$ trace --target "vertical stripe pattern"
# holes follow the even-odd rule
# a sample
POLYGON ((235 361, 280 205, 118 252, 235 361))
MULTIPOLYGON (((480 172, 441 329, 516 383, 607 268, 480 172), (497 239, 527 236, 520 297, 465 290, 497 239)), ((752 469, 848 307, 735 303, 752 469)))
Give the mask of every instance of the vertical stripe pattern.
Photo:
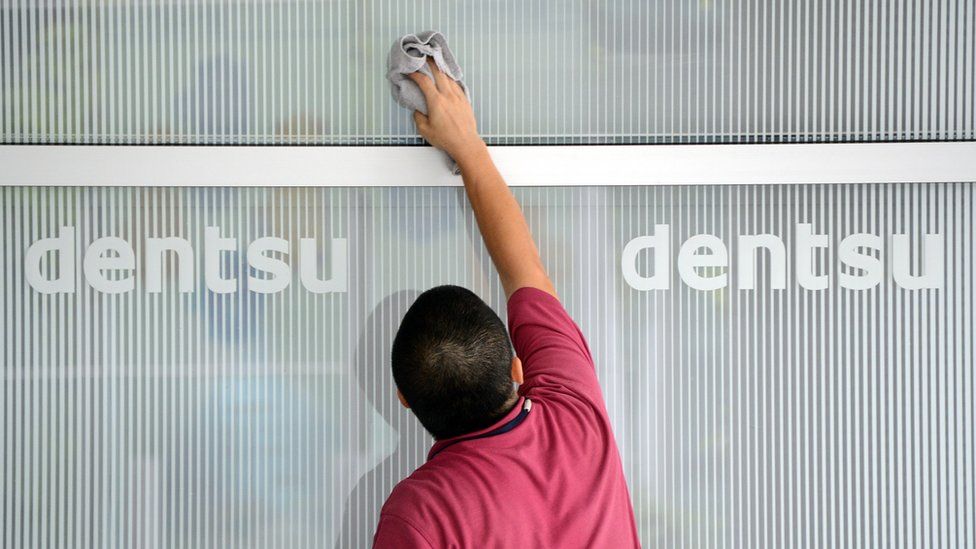
POLYGON ((445 32, 463 65, 484 135, 491 143, 643 143, 928 140, 973 139, 976 128, 976 6, 968 0, 814 0, 809 2, 632 0, 610 2, 501 0, 492 2, 340 0, 106 2, 91 0, 4 0, 0 5, 0 143, 161 144, 418 144, 410 114, 394 104, 384 79, 386 55, 396 36, 433 27, 445 32))
MULTIPOLYGON (((459 188, 4 188, 0 189, 0 411, 0 546, 13 547, 367 547, 379 508, 393 484, 421 463, 431 441, 396 400, 388 365, 389 345, 401 316, 419 291, 443 282, 468 285, 502 313, 505 299, 459 188), (110 282, 132 277, 133 290, 115 295, 96 290, 83 264, 91 242, 112 235, 131 244, 136 271, 100 270, 110 282), (40 294, 26 281, 28 248, 68 226, 75 228, 75 269, 68 273, 66 256, 49 252, 38 263, 45 279, 63 275, 75 288, 69 293, 40 294), (288 240, 287 252, 267 252, 291 265, 289 285, 277 294, 252 291, 268 274, 245 265, 247 245, 269 235, 288 240), (315 273, 323 281, 343 270, 348 280, 341 292, 311 293, 300 280, 299 238, 316 238, 315 273), (219 294, 206 289, 205 230, 214 226, 234 241, 214 265, 222 279, 236 279, 237 290, 219 294), (193 253, 162 259, 161 292, 150 292, 148 238, 184 237, 193 253), (194 264, 185 293, 180 291, 179 270, 190 257, 194 264), (332 255, 343 238, 347 253, 332 255)), ((974 186, 970 184, 515 188, 563 300, 589 340, 624 464, 641 537, 645 547, 974 547, 974 412, 974 186), (727 275, 729 286, 708 292, 689 287, 677 263, 683 241, 702 233, 716 236, 728 248, 728 267, 698 268, 699 277, 727 275), (634 268, 643 276, 670 271, 669 289, 638 291, 621 274, 621 252, 634 237, 659 234, 662 223, 670 227, 670 258, 662 265, 650 251, 638 255, 634 268), (841 287, 841 277, 865 274, 842 260, 841 241, 859 232, 879 236, 881 251, 860 250, 880 261, 881 283, 863 291, 841 287), (830 277, 826 290, 806 290, 799 281, 800 223, 827 240, 810 255, 812 275, 830 277), (785 245, 784 286, 776 290, 775 254, 760 248, 753 263, 742 235, 777 235, 785 245), (907 289, 896 265, 906 265, 909 276, 934 275, 938 289, 907 289), (941 261, 923 261, 925 234, 940 234, 941 261), (756 289, 744 289, 743 271, 753 264, 756 289)))

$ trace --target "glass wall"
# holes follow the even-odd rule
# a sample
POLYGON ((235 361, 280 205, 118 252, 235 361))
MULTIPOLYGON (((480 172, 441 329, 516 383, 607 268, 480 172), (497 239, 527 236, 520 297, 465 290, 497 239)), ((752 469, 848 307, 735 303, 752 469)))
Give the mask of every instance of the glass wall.
POLYGON ((389 144, 418 143, 410 115, 392 101, 385 78, 385 58, 396 36, 433 28, 445 32, 464 69, 483 132, 492 143, 615 143, 974 139, 976 7, 967 0, 818 0, 809 2, 644 0, 493 1, 297 0, 117 2, 9 0, 0 9, 0 140, 11 143, 234 143, 389 144))
MULTIPOLYGON (((431 441, 395 397, 387 356, 399 319, 419 291, 443 282, 469 286, 504 315, 504 298, 460 188, 290 189, 188 188, 7 188, 0 190, 2 385, 0 389, 3 546, 122 546, 347 547, 368 545, 379 508, 393 485, 422 462, 431 441)), ((622 456, 645 546, 971 546, 974 542, 974 343, 974 192, 970 184, 859 185, 516 189, 560 294, 590 342, 622 456)))
MULTIPOLYGON (((396 400, 388 365, 388 348, 401 315, 420 291, 442 282, 467 285, 503 314, 504 297, 459 188, 144 188, 134 173, 131 187, 1 187, 0 194, 0 545, 6 547, 355 547, 369 545, 379 507, 394 484, 421 463, 431 440, 396 400)), ((589 186, 516 189, 562 299, 588 337, 616 433, 644 546, 976 547, 974 433, 974 184, 616 187, 611 180, 589 186)), ((612 144, 968 140, 976 139, 976 6, 966 0, 658 1, 448 1, 329 0, 173 1, 9 0, 0 4, 0 144, 420 145, 409 114, 393 102, 384 76, 386 54, 397 35, 434 28, 444 31, 463 65, 482 132, 491 144, 612 144)))

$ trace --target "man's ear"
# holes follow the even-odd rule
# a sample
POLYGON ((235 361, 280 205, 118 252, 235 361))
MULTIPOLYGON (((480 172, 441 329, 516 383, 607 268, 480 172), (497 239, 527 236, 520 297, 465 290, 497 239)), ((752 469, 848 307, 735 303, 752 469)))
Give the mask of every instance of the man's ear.
POLYGON ((397 396, 404 408, 409 409, 410 407, 409 403, 407 401, 398 388, 397 390, 397 396))
POLYGON ((521 360, 516 356, 512 358, 511 371, 512 380, 521 385, 524 381, 524 378, 521 360))

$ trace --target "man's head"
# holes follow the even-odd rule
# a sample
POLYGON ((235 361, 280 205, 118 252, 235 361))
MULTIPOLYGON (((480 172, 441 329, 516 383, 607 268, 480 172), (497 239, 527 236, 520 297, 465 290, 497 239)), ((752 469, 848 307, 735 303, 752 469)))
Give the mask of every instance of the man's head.
POLYGON ((504 415, 516 399, 512 382, 522 382, 521 363, 513 355, 504 323, 485 302, 469 290, 455 286, 438 286, 420 295, 404 316, 392 346, 392 372, 402 401, 411 408, 425 428, 437 439, 448 438, 487 427, 504 415))

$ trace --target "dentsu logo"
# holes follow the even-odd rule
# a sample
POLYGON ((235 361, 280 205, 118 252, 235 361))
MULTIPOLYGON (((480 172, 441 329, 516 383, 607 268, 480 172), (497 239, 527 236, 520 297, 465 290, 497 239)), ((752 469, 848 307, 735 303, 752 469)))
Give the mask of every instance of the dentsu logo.
MULTIPOLYGON (((73 226, 63 226, 57 237, 42 239, 28 247, 25 259, 26 278, 31 287, 43 294, 75 292, 75 271, 77 267, 75 230, 73 226), (42 271, 41 260, 49 253, 55 253, 60 261, 56 277, 48 279, 42 271)), ((130 243, 121 238, 109 236, 96 239, 88 247, 83 257, 82 268, 85 280, 96 291, 114 294, 132 291, 135 287, 136 258, 130 243), (107 276, 108 271, 122 272, 123 276, 114 279, 107 276)), ((194 248, 187 239, 176 237, 145 238, 145 288, 148 293, 163 292, 162 263, 166 254, 174 254, 178 271, 177 287, 180 292, 195 291, 196 269, 194 248)), ((267 275, 261 278, 248 274, 247 290, 258 293, 277 293, 288 287, 292 278, 291 265, 283 259, 268 254, 274 252, 285 256, 290 253, 290 241, 275 237, 261 237, 251 242, 246 248, 246 260, 249 267, 267 275)), ((316 238, 301 238, 299 242, 298 262, 301 285, 311 293, 345 292, 347 288, 347 241, 342 238, 331 238, 331 276, 327 279, 320 278, 317 272, 318 252, 316 238)), ((220 227, 205 227, 204 248, 204 277, 207 290, 216 293, 238 292, 239 282, 236 278, 225 278, 220 268, 223 253, 238 253, 237 238, 221 237, 220 227)))
MULTIPOLYGON (((57 237, 38 240, 28 248, 25 259, 26 278, 31 287, 43 294, 74 293, 77 262, 75 228, 65 225, 57 237), (41 261, 49 253, 58 254, 59 268, 55 278, 47 278, 42 271, 41 261)), ((633 238, 624 247, 621 259, 622 276, 632 288, 642 291, 671 289, 671 226, 658 223, 653 234, 633 238), (654 273, 645 275, 638 270, 638 256, 645 251, 654 255, 654 273)), ((123 293, 135 289, 136 259, 132 247, 126 240, 116 237, 102 237, 92 242, 84 253, 82 268, 85 280, 96 292, 123 293), (107 271, 123 272, 130 275, 109 279, 107 271)), ((720 238, 709 234, 698 234, 687 238, 678 250, 677 269, 681 280, 692 288, 703 292, 728 287, 730 261, 727 247, 720 238)), ((923 234, 921 272, 913 274, 910 267, 911 245, 908 234, 893 234, 890 238, 890 271, 895 284, 909 290, 941 288, 944 276, 943 239, 940 234, 923 234)), ((884 277, 884 238, 874 234, 858 233, 847 236, 840 243, 836 258, 848 269, 839 270, 839 283, 842 288, 862 291, 878 286, 884 277)), ((764 251, 769 254, 770 289, 785 290, 787 275, 787 249, 782 239, 774 234, 738 235, 735 269, 737 286, 740 290, 755 290, 757 256, 764 251)), ((195 253, 190 241, 178 237, 146 238, 145 245, 145 289, 150 293, 163 292, 162 263, 166 254, 175 254, 178 271, 177 287, 180 292, 194 292, 196 276, 195 253)), ((290 241, 275 237, 261 237, 251 242, 245 251, 248 267, 267 275, 261 278, 248 274, 247 290, 258 293, 277 293, 288 287, 292 278, 291 265, 283 259, 268 254, 274 252, 286 257, 290 251, 290 241)), ((317 271, 318 249, 316 238, 302 238, 299 242, 298 264, 300 284, 311 293, 347 292, 347 240, 342 238, 331 238, 331 277, 323 280, 317 271)), ((796 227, 794 257, 797 283, 807 290, 824 290, 830 287, 830 276, 815 269, 813 260, 818 249, 829 249, 829 234, 814 234, 812 224, 798 223, 796 227)), ((236 238, 222 237, 220 227, 207 227, 204 232, 204 277, 206 288, 213 293, 231 293, 239 290, 237 278, 225 278, 220 269, 222 254, 239 252, 236 238)))
MULTIPOLYGON (((629 241, 623 249, 621 264, 624 279, 632 288, 642 291, 670 289, 672 260, 670 225, 657 224, 653 235, 639 236, 629 241), (654 255, 654 273, 647 275, 639 272, 637 258, 644 250, 654 255)), ((703 291, 715 290, 729 286, 728 268, 730 264, 728 249, 722 240, 710 233, 690 236, 678 249, 677 270, 682 281, 691 288, 703 291), (698 271, 702 267, 709 273, 722 272, 708 276, 698 271)), ((911 245, 908 234, 893 234, 890 238, 890 269, 892 278, 898 286, 910 290, 941 288, 944 276, 943 239, 941 234, 925 234, 922 238, 922 251, 921 273, 913 274, 910 267, 911 245)), ((883 262, 885 254, 883 237, 868 233, 857 233, 845 237, 839 244, 837 258, 846 269, 839 269, 840 287, 855 290, 866 290, 876 287, 882 282, 885 271, 883 262)), ((755 290, 757 256, 763 250, 769 254, 770 288, 776 290, 785 289, 787 276, 787 247, 779 236, 771 234, 738 235, 735 268, 737 285, 739 290, 755 290)), ((802 288, 815 291, 829 289, 831 281, 829 275, 815 270, 813 259, 819 248, 829 251, 829 234, 815 234, 811 224, 797 223, 793 254, 797 281, 802 288)))

